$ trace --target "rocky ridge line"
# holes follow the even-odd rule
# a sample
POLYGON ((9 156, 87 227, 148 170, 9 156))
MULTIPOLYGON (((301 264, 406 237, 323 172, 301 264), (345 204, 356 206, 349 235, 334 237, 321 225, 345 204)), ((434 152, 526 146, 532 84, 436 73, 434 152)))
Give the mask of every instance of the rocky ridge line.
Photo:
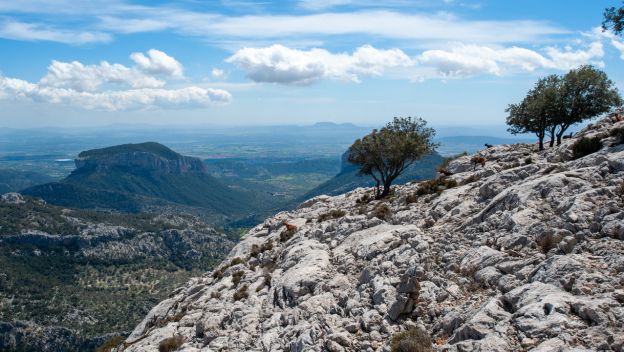
POLYGON ((438 351, 557 351, 624 350, 624 145, 613 131, 624 129, 621 117, 609 117, 589 126, 562 145, 537 153, 535 145, 500 145, 477 153, 488 161, 475 169, 468 155, 452 161, 448 167, 457 186, 432 194, 417 194, 424 182, 397 187, 391 200, 368 201, 371 189, 359 189, 337 197, 318 196, 302 204, 297 210, 277 214, 249 231, 214 272, 192 280, 154 308, 128 338, 121 351, 155 351, 164 339, 179 336, 180 351, 390 351, 390 338, 414 325, 429 332, 438 351), (600 137, 602 150, 572 161, 571 145, 583 137, 600 137))

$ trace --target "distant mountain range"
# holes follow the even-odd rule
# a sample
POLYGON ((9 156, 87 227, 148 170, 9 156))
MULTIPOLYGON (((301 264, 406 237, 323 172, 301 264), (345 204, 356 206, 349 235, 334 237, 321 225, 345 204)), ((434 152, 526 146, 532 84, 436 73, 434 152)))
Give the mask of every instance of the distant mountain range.
POLYGON ((76 170, 63 180, 27 188, 21 193, 41 198, 53 204, 78 208, 94 209, 110 209, 125 212, 139 212, 159 208, 184 207, 201 208, 201 212, 208 212, 215 220, 220 217, 223 222, 233 218, 247 217, 261 209, 268 209, 274 200, 267 194, 228 187, 207 173, 205 165, 200 159, 181 155, 163 145, 153 142, 136 144, 127 144, 81 152, 75 161, 76 170))

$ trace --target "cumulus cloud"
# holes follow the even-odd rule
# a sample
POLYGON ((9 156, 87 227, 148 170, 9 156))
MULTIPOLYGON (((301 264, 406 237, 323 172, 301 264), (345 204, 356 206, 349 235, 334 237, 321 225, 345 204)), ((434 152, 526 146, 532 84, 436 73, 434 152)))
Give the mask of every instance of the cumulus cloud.
POLYGON ((586 50, 581 49, 575 50, 569 47, 562 49, 551 47, 545 49, 545 54, 541 54, 535 51, 524 48, 515 47, 505 48, 494 48, 476 45, 461 45, 448 50, 428 50, 419 55, 415 60, 421 65, 435 69, 435 75, 444 78, 462 78, 482 74, 499 75, 520 70, 529 72, 539 69, 569 70, 580 65, 590 63, 600 66, 604 64, 598 60, 604 56, 601 42, 593 42, 586 50))
POLYGON ((50 64, 46 75, 36 83, 0 75, 0 99, 26 99, 34 101, 74 106, 86 109, 116 111, 148 108, 153 107, 167 108, 205 106, 228 103, 231 99, 231 94, 225 90, 199 87, 193 86, 175 89, 164 89, 166 82, 149 74, 156 74, 170 78, 183 78, 182 67, 177 61, 163 52, 152 49, 146 55, 134 53, 132 58, 137 65, 130 68, 120 64, 112 64, 105 61, 95 65, 86 65, 77 61, 69 62, 54 61, 50 64), (112 85, 120 86, 124 89, 111 89, 112 85))
POLYGON ((165 82, 156 78, 143 73, 120 64, 111 64, 105 61, 95 65, 85 65, 77 61, 69 62, 61 62, 54 60, 48 67, 47 74, 38 82, 43 86, 47 86, 59 88, 68 88, 80 91, 94 91, 100 87, 103 83, 109 83, 127 85, 133 88, 156 88, 164 86, 165 82))
POLYGON ((67 105, 92 110, 100 110, 115 111, 140 109, 152 107, 166 108, 197 107, 228 103, 231 99, 231 94, 225 90, 199 87, 188 87, 177 89, 147 88, 113 91, 92 92, 86 91, 79 91, 69 88, 60 88, 40 85, 17 79, 0 76, 0 98, 9 99, 29 99, 33 101, 67 105))
POLYGON ((413 62, 405 53, 398 49, 380 50, 368 45, 358 48, 351 54, 344 53, 334 54, 324 49, 297 50, 280 45, 274 45, 264 48, 243 48, 225 60, 246 71, 248 77, 257 82, 265 82, 300 85, 307 85, 322 79, 329 79, 359 82, 359 75, 380 75, 388 68, 412 66, 413 62))
POLYGON ((180 79, 184 78, 182 65, 174 58, 161 51, 154 49, 149 49, 146 56, 145 54, 136 52, 131 54, 130 56, 140 70, 147 73, 167 76, 176 79, 180 79))
POLYGON ((583 64, 592 64, 603 67, 601 59, 604 55, 601 42, 594 42, 582 49, 547 47, 542 53, 521 47, 511 47, 505 48, 476 45, 458 45, 448 50, 427 50, 412 59, 399 49, 380 50, 368 45, 363 46, 350 53, 332 53, 323 49, 298 50, 279 45, 260 48, 243 48, 225 60, 244 70, 249 78, 257 82, 264 82, 299 85, 306 85, 325 79, 359 82, 361 76, 380 76, 390 70, 402 68, 402 74, 419 80, 433 78, 464 78, 484 74, 500 76, 519 72, 530 72, 541 69, 550 70, 569 70, 583 64), (406 74, 410 66, 412 74, 406 74))

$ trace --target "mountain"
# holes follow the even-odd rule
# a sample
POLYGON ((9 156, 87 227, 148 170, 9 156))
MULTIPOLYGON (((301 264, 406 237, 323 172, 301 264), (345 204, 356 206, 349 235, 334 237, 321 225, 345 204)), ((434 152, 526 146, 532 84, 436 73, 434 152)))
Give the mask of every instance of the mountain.
POLYGON ((125 352, 165 350, 204 351, 429 351, 589 351, 602 350, 623 351, 624 289, 624 122, 615 118, 598 121, 558 147, 538 151, 535 145, 500 145, 477 153, 487 161, 476 169, 468 155, 451 161, 447 169, 454 174, 446 178, 397 186, 392 197, 371 202, 372 189, 360 189, 334 197, 320 196, 303 203, 296 210, 280 213, 251 229, 214 271, 193 280, 152 309, 125 341, 125 352))
MULTIPOLYGON (((324 194, 327 195, 336 195, 348 192, 359 187, 370 187, 374 186, 374 180, 369 176, 361 176, 357 175, 359 169, 357 165, 348 163, 346 151, 342 156, 341 170, 336 176, 316 187, 308 192, 299 199, 300 202, 313 197, 324 194)), ((433 153, 424 157, 413 164, 395 181, 395 184, 403 184, 407 182, 417 181, 432 178, 437 174, 436 168, 443 162, 444 158, 437 153, 433 153)))
POLYGON ((32 187, 23 191, 24 194, 41 198, 53 204, 64 206, 80 208, 110 209, 127 212, 153 211, 154 209, 171 208, 185 209, 185 207, 198 208, 215 222, 223 221, 228 219, 245 217, 262 209, 270 208, 273 201, 269 194, 228 187, 207 173, 206 167, 200 159, 183 156, 160 144, 152 142, 137 144, 127 144, 81 152, 75 160, 76 168, 70 175, 61 181, 32 187))
POLYGON ((197 276, 210 269, 224 257, 235 244, 231 239, 219 233, 197 218, 166 213, 158 215, 142 214, 121 214, 61 208, 13 192, 0 196, 0 342, 0 351, 92 351, 109 338, 125 336, 158 301, 165 299, 170 292, 193 276, 197 276))
POLYGON ((45 183, 52 182, 54 178, 43 174, 35 172, 6 169, 0 169, 0 194, 11 192, 16 192, 26 188, 45 183))

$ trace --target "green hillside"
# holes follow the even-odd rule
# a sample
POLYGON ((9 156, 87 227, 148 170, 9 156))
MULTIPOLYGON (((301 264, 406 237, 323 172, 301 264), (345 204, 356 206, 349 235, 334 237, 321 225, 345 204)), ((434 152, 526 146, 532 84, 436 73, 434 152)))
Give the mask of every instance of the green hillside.
POLYGON ((199 208, 198 212, 208 213, 206 217, 220 217, 225 222, 251 216, 260 211, 271 211, 278 206, 275 199, 268 193, 241 189, 226 185, 204 171, 197 171, 205 168, 199 159, 183 156, 162 145, 155 143, 144 143, 122 145, 79 153, 81 159, 89 158, 89 165, 78 168, 67 177, 61 181, 28 188, 22 192, 28 195, 42 198, 50 203, 70 207, 89 209, 111 209, 124 212, 139 212, 161 207, 173 208, 177 206, 199 208), (179 167, 183 162, 194 166, 194 168, 182 169, 172 172, 172 168, 179 167), (159 158, 180 161, 180 163, 161 164, 159 158), (131 154, 138 151, 145 153, 139 155, 131 154), (197 167, 201 163, 202 168, 197 167))
POLYGON ((16 192, 26 188, 41 184, 47 183, 53 181, 53 178, 49 176, 35 172, 6 169, 1 169, 0 172, 0 194, 10 192, 16 192))

